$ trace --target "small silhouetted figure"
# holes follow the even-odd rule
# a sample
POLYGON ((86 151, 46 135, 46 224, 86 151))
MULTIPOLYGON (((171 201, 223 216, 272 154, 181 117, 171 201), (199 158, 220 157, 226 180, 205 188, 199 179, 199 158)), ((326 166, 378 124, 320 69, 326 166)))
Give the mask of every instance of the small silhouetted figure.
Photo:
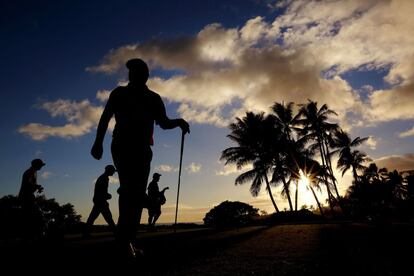
POLYGON ((23 223, 24 227, 23 232, 25 238, 32 238, 38 234, 37 232, 39 226, 41 213, 39 209, 36 205, 35 200, 35 192, 40 193, 43 191, 43 187, 37 183, 37 172, 46 164, 40 159, 35 159, 31 161, 31 167, 24 172, 22 179, 21 187, 18 196, 21 204, 23 216, 23 223))
POLYGON ((115 167, 112 165, 107 165, 104 172, 96 181, 94 191, 93 201, 94 205, 89 216, 87 220, 85 229, 84 236, 90 236, 90 230, 94 222, 99 215, 102 214, 105 220, 108 224, 111 230, 115 233, 116 227, 114 222, 112 216, 109 206, 108 200, 112 198, 111 194, 108 193, 109 176, 113 176, 116 171, 115 167))
POLYGON ((148 225, 150 230, 155 230, 155 224, 161 214, 161 207, 165 202, 165 197, 164 193, 169 187, 164 188, 161 192, 159 189, 158 182, 160 179, 161 174, 157 173, 155 173, 154 172, 152 181, 149 183, 148 188, 148 225))
POLYGON ((135 250, 132 243, 135 238, 137 227, 139 225, 146 195, 146 190, 152 157, 153 134, 154 122, 164 129, 171 129, 180 127, 184 133, 189 133, 189 125, 184 119, 176 119, 172 120, 167 117, 164 103, 158 94, 148 89, 146 83, 149 77, 149 70, 147 65, 142 59, 131 59, 125 64, 129 71, 129 85, 115 88, 110 95, 98 125, 96 138, 91 150, 92 156, 96 159, 101 159, 103 152, 103 140, 110 120, 114 115, 116 120, 111 147, 112 157, 117 170, 120 182, 119 195, 119 217, 117 227, 117 241, 122 254, 124 253, 130 257, 135 257, 135 250))

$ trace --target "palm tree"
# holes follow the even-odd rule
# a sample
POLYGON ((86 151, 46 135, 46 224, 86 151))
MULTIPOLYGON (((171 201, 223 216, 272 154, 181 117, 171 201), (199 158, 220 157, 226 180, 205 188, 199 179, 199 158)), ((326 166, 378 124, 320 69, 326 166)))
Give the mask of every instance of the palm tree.
POLYGON ((360 175, 360 179, 362 176, 366 182, 371 184, 375 182, 376 181, 385 181, 388 175, 388 170, 385 168, 378 169, 377 165, 374 163, 370 163, 364 170, 364 171, 361 177, 360 175))
POLYGON ((242 184, 253 179, 252 184, 250 189, 253 196, 257 196, 258 192, 260 191, 260 187, 264 180, 268 194, 277 213, 279 210, 273 197, 268 177, 268 173, 271 171, 273 162, 274 154, 272 150, 274 138, 276 133, 273 123, 270 119, 264 117, 264 113, 260 113, 256 114, 248 111, 242 119, 236 117, 236 122, 229 126, 231 132, 227 137, 236 143, 238 146, 228 148, 223 151, 220 159, 226 161, 225 164, 236 164, 237 168, 240 169, 247 165, 252 164, 254 168, 242 174, 236 179, 235 184, 242 184))
POLYGON ((337 168, 341 170, 342 172, 342 176, 350 169, 352 169, 353 175, 355 182, 355 183, 359 183, 359 177, 357 173, 358 170, 364 170, 366 167, 362 164, 370 160, 365 153, 362 152, 357 150, 354 150, 348 154, 340 156, 337 163, 337 168))
POLYGON ((404 184, 404 178, 402 174, 396 170, 393 171, 385 173, 386 177, 386 184, 390 193, 390 197, 394 200, 405 199, 408 191, 406 186, 404 184))
POLYGON ((245 172, 239 175, 235 180, 235 184, 243 184, 252 181, 252 184, 250 188, 250 193, 255 197, 260 193, 262 183, 265 182, 266 184, 266 189, 268 192, 272 203, 276 211, 279 212, 279 210, 272 194, 270 187, 270 183, 267 176, 268 172, 270 168, 264 164, 260 162, 256 162, 251 170, 245 172))
POLYGON ((287 140, 291 141, 292 139, 292 134, 294 130, 298 130, 297 126, 298 124, 299 114, 294 115, 293 106, 294 108, 294 103, 290 102, 285 105, 284 103, 277 103, 276 101, 272 107, 273 114, 272 115, 276 122, 280 127, 281 132, 283 133, 287 140))
MULTIPOLYGON (((318 150, 321 158, 322 163, 322 167, 326 170, 330 172, 328 160, 328 156, 326 146, 327 133, 330 133, 334 131, 338 128, 338 125, 333 123, 328 122, 329 116, 333 115, 337 115, 333 110, 329 109, 327 105, 325 104, 318 108, 317 102, 314 102, 309 100, 307 104, 302 104, 298 114, 302 117, 297 122, 304 127, 300 130, 301 138, 307 141, 315 141, 315 143, 309 147, 313 150, 318 150)), ((333 196, 331 191, 329 182, 326 175, 324 176, 329 202, 332 209, 332 200, 333 196)), ((334 180, 332 184, 335 188, 336 186, 334 180)), ((330 177, 333 179, 332 173, 329 173, 330 177)))
POLYGON ((316 194, 315 189, 319 189, 317 190, 321 191, 321 189, 320 185, 321 181, 323 180, 317 177, 312 177, 311 179, 310 177, 309 187, 314 197, 321 215, 324 216, 324 213, 320 202, 316 194))
POLYGON ((349 134, 342 130, 339 130, 335 132, 333 139, 333 145, 337 149, 330 154, 333 155, 339 152, 338 168, 341 167, 343 174, 352 166, 353 171, 354 179, 357 184, 358 178, 357 170, 366 168, 361 165, 362 164, 355 163, 358 158, 362 158, 364 162, 367 161, 366 154, 358 151, 353 151, 354 148, 360 146, 364 142, 368 140, 368 137, 363 138, 357 137, 352 140, 349 134))
MULTIPOLYGON (((294 104, 292 101, 287 104, 281 103, 276 102, 272 107, 273 114, 269 115, 270 118, 274 120, 276 126, 280 131, 282 135, 278 141, 274 141, 279 144, 283 144, 286 146, 281 154, 285 156, 278 156, 275 161, 279 161, 284 157, 285 161, 289 158, 285 158, 292 155, 291 150, 291 146, 295 147, 295 141, 293 140, 292 133, 296 128, 298 117, 298 115, 294 116, 293 110, 294 104)), ((288 166, 286 166, 286 162, 277 162, 272 180, 272 182, 276 183, 280 180, 283 184, 282 196, 283 194, 287 197, 289 205, 291 211, 293 211, 293 207, 291 198, 290 193, 290 183, 292 182, 285 179, 289 178, 290 170, 288 166)), ((297 210, 297 190, 296 188, 295 199, 295 210, 297 210)))
POLYGON ((288 200, 289 206, 291 211, 293 211, 293 207, 292 202, 290 195, 290 184, 291 182, 289 178, 289 171, 287 167, 285 162, 281 160, 276 158, 275 163, 276 163, 274 167, 273 168, 273 172, 272 177, 270 182, 276 185, 279 183, 283 183, 282 196, 286 197, 288 200))

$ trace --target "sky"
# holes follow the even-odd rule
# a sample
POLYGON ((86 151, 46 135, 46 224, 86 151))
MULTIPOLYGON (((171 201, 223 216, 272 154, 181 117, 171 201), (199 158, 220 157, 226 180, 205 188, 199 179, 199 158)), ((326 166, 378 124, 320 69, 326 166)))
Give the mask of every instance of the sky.
MULTIPOLYGON (((249 184, 234 186, 234 180, 240 171, 219 161, 221 151, 232 145, 226 136, 229 132, 227 126, 247 111, 268 111, 273 102, 305 103, 310 99, 329 106, 339 114, 332 120, 337 122, 354 137, 370 137, 361 148, 380 166, 401 170, 414 169, 414 17, 414 2, 409 0, 391 1, 355 1, 281 1, 261 0, 227 1, 17 1, 3 0, 0 4, 0 32, 2 39, 0 46, 0 79, 2 99, 0 103, 0 130, 2 134, 0 150, 0 196, 18 193, 22 174, 33 158, 41 158, 47 165, 39 172, 38 181, 45 189, 45 195, 63 203, 71 202, 85 221, 91 209, 94 182, 107 164, 112 164, 109 148, 113 123, 106 136, 103 160, 96 161, 89 154, 95 135, 98 120, 111 90, 127 83, 126 60, 139 57, 148 62, 151 71, 148 86, 163 97, 169 118, 185 118, 191 124, 191 134, 186 136, 180 197, 179 222, 199 222, 210 209, 225 200, 243 201, 270 213, 273 207, 264 190, 255 198, 249 193, 249 184)), ((163 131, 156 126, 151 173, 161 172, 160 188, 170 186, 160 222, 173 222, 178 174, 180 130, 163 131)), ((119 184, 115 174, 108 191, 114 196, 110 203, 114 218, 118 217, 116 190, 119 184)), ((340 192, 344 194, 352 179, 351 175, 337 172, 340 192)), ((298 204, 316 205, 304 187, 298 204)), ((280 210, 287 207, 287 202, 279 194, 280 188, 273 189, 280 210)), ((104 223, 101 217, 96 223, 104 223)))

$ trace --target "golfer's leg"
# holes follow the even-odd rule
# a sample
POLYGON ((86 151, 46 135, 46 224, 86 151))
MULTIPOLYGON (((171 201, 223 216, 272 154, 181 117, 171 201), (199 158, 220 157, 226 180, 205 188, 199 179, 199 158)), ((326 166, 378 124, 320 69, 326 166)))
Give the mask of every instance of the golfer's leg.
POLYGON ((150 210, 150 208, 146 209, 148 210, 148 224, 150 227, 152 220, 152 216, 150 210))
POLYGON ((108 224, 112 231, 115 233, 116 228, 111 212, 109 208, 109 204, 106 204, 106 205, 102 207, 102 211, 101 212, 105 220, 108 224))
POLYGON ((101 211, 99 207, 95 204, 94 205, 89 216, 87 220, 87 223, 86 223, 88 227, 91 227, 96 219, 99 215, 101 211))
POLYGON ((134 230, 131 231, 130 222, 134 215, 133 211, 136 207, 134 209, 133 202, 133 197, 131 196, 131 192, 128 186, 129 186, 128 178, 122 177, 119 170, 120 183, 123 183, 120 188, 119 193, 119 215, 117 227, 117 235, 121 243, 127 243, 127 244, 131 242, 134 236, 134 230))
POLYGON ((161 212, 159 212, 154 216, 154 220, 153 224, 155 225, 156 221, 157 221, 161 214, 161 212))
POLYGON ((142 170, 140 175, 138 179, 136 180, 139 180, 137 187, 134 192, 135 197, 131 199, 132 201, 133 208, 132 209, 132 213, 131 220, 129 221, 131 229, 133 229, 135 233, 140 223, 142 214, 143 207, 143 203, 145 196, 146 187, 146 183, 148 180, 149 169, 149 165, 148 164, 148 169, 142 170))
POLYGON ((120 183, 120 187, 118 191, 119 195, 119 216, 117 228, 117 238, 119 243, 124 244, 129 244, 135 239, 137 223, 140 222, 145 193, 152 155, 151 150, 149 146, 144 148, 133 145, 122 143, 117 143, 114 138, 111 149, 113 160, 116 167, 117 167, 120 183))
POLYGON ((118 171, 121 185, 119 193, 119 208, 118 233, 123 242, 130 243, 135 239, 136 231, 141 218, 142 208, 141 204, 145 194, 146 184, 142 184, 142 173, 142 169, 138 169, 141 173, 137 175, 137 168, 130 166, 125 166, 123 169, 118 171))
POLYGON ((92 226, 94 223, 94 222, 99 215, 100 213, 100 209, 95 203, 94 205, 89 216, 85 225, 84 224, 83 235, 86 237, 88 237, 90 234, 92 226))
POLYGON ((152 150, 148 147, 140 150, 140 154, 137 161, 138 169, 137 171, 135 167, 136 184, 136 189, 134 193, 135 196, 133 205, 135 208, 133 209, 134 213, 131 221, 130 222, 135 234, 137 228, 141 220, 142 210, 145 204, 147 181, 148 183, 148 178, 150 171, 150 165, 152 157, 152 150))

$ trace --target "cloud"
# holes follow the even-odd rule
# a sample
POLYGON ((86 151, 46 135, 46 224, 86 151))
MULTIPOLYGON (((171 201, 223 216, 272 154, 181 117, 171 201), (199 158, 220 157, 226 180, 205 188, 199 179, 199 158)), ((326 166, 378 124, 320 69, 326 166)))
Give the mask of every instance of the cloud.
POLYGON ((410 170, 414 170, 414 153, 408 153, 410 154, 385 156, 375 160, 374 161, 377 165, 380 168, 384 167, 388 169, 389 170, 394 170, 394 169, 399 171, 410 170))
POLYGON ((102 102, 106 102, 108 99, 111 91, 107 90, 99 90, 96 95, 96 98, 102 102))
POLYGON ((384 80, 390 84, 391 89, 371 91, 367 102, 364 103, 365 107, 364 118, 371 122, 381 122, 414 118, 414 111, 411 107, 414 103, 413 83, 414 69, 412 65, 414 61, 414 19, 410 15, 414 10, 414 1, 360 1, 349 0, 345 1, 292 1, 283 16, 277 18, 273 24, 285 46, 290 48, 303 47, 310 58, 318 57, 323 69, 329 71, 334 75, 353 70, 386 70, 387 74, 384 80))
POLYGON ((53 176, 53 173, 49 171, 45 171, 41 173, 40 176, 42 179, 48 179, 52 174, 53 176))
POLYGON ((177 70, 183 73, 167 78, 152 77, 149 81, 149 86, 170 101, 180 103, 177 112, 192 122, 213 124, 220 127, 228 125, 235 117, 247 110, 267 110, 274 101, 289 101, 302 102, 311 99, 329 103, 331 107, 343 113, 354 106, 358 100, 351 87, 339 75, 328 79, 322 78, 320 72, 324 69, 317 56, 310 58, 309 53, 301 48, 285 49, 274 42, 276 34, 272 26, 260 16, 249 20, 240 28, 225 28, 217 23, 209 24, 193 37, 167 40, 154 40, 138 44, 124 46, 113 50, 104 57, 101 64, 87 69, 94 72, 114 73, 122 69, 127 59, 143 55, 152 67, 167 70, 177 70))
POLYGON ((410 84, 402 85, 401 86, 386 90, 379 90, 375 91, 369 96, 370 106, 366 114, 368 119, 375 122, 385 122, 393 120, 399 119, 403 120, 414 119, 414 109, 412 108, 414 103, 414 83, 410 84))
MULTIPOLYGON (((217 23, 207 25, 193 37, 164 40, 154 40, 138 44, 128 45, 113 50, 104 57, 100 65, 88 68, 89 71, 111 73, 120 70, 127 59, 138 56, 145 57, 152 66, 168 70, 182 70, 181 74, 164 79, 153 77, 149 85, 170 101, 181 103, 177 111, 184 117, 194 122, 225 126, 237 115, 243 114, 244 110, 266 110, 275 101, 292 101, 300 103, 310 99, 328 104, 344 117, 346 113, 368 111, 363 117, 370 122, 378 122, 414 118, 414 109, 410 108, 414 102, 413 87, 410 82, 413 75, 414 45, 414 19, 410 16, 414 9, 413 1, 355 1, 284 1, 272 7, 286 7, 285 13, 270 22, 259 16, 246 21, 240 28, 226 28, 217 23), (350 70, 387 70, 391 68, 385 79, 393 86, 388 90, 369 90, 370 96, 364 103, 357 94, 339 75, 350 70)), ((364 89, 371 88, 367 82, 364 89)))
POLYGON ((186 169, 188 173, 192 174, 193 173, 197 173, 201 171, 202 165, 200 164, 196 164, 198 163, 191 162, 190 165, 189 165, 184 169, 186 169))
MULTIPOLYGON (((104 56, 99 64, 86 68, 88 72, 113 74, 125 71, 125 62, 132 57, 142 57, 147 60, 151 68, 175 72, 164 78, 152 76, 149 81, 149 86, 170 102, 179 103, 177 111, 184 118, 194 123, 207 124, 223 127, 233 121, 235 116, 242 116, 245 111, 267 111, 274 101, 303 103, 309 99, 325 103, 340 114, 339 119, 349 127, 396 120, 414 119, 414 85, 412 81, 414 76, 414 16, 414 1, 379 1, 375 0, 313 1, 298 0, 294 1, 283 1, 271 7, 276 8, 284 7, 284 13, 272 21, 260 16, 249 19, 241 27, 227 28, 218 23, 208 24, 193 36, 165 39, 154 39, 113 49, 104 56), (388 89, 374 90, 369 82, 354 90, 341 74, 352 71, 385 71, 386 75, 384 79, 389 85, 388 89), (364 99, 359 93, 368 93, 364 99)), ((88 133, 96 124, 96 120, 88 120, 80 116, 74 119, 69 117, 66 125, 56 127, 33 123, 22 127, 18 130, 39 141, 49 136, 76 137, 88 133)), ((103 90, 97 93, 97 98, 103 102, 110 92, 103 90)), ((89 108, 101 108, 89 104, 89 108)))
POLYGON ((177 171, 178 169, 170 165, 166 164, 161 164, 155 167, 155 171, 168 172, 177 171))
MULTIPOLYGON (((103 110, 103 106, 96 106, 91 104, 89 100, 74 101, 61 99, 49 102, 45 102, 40 105, 39 108, 45 110, 50 114, 52 118, 63 117, 67 123, 60 126, 54 126, 37 123, 29 123, 18 128, 18 132, 29 136, 34 140, 39 141, 47 139, 49 137, 57 137, 69 139, 82 136, 88 133, 97 126, 98 123, 103 110)), ((98 91, 96 98, 103 99, 106 92, 98 91)), ((112 130, 114 126, 114 121, 111 121, 108 128, 112 130)))
POLYGON ((410 136, 414 136, 414 127, 412 127, 412 128, 399 134, 399 137, 402 138, 408 137, 410 136))
POLYGON ((375 150, 377 146, 378 140, 376 139, 372 136, 371 136, 369 137, 368 138, 366 142, 365 142, 368 147, 373 150, 375 150))
POLYGON ((242 169, 238 169, 237 166, 232 164, 233 165, 225 165, 224 164, 223 169, 216 171, 215 174, 219 176, 225 176, 233 174, 240 174, 252 168, 252 165, 250 164, 246 166, 242 169))

